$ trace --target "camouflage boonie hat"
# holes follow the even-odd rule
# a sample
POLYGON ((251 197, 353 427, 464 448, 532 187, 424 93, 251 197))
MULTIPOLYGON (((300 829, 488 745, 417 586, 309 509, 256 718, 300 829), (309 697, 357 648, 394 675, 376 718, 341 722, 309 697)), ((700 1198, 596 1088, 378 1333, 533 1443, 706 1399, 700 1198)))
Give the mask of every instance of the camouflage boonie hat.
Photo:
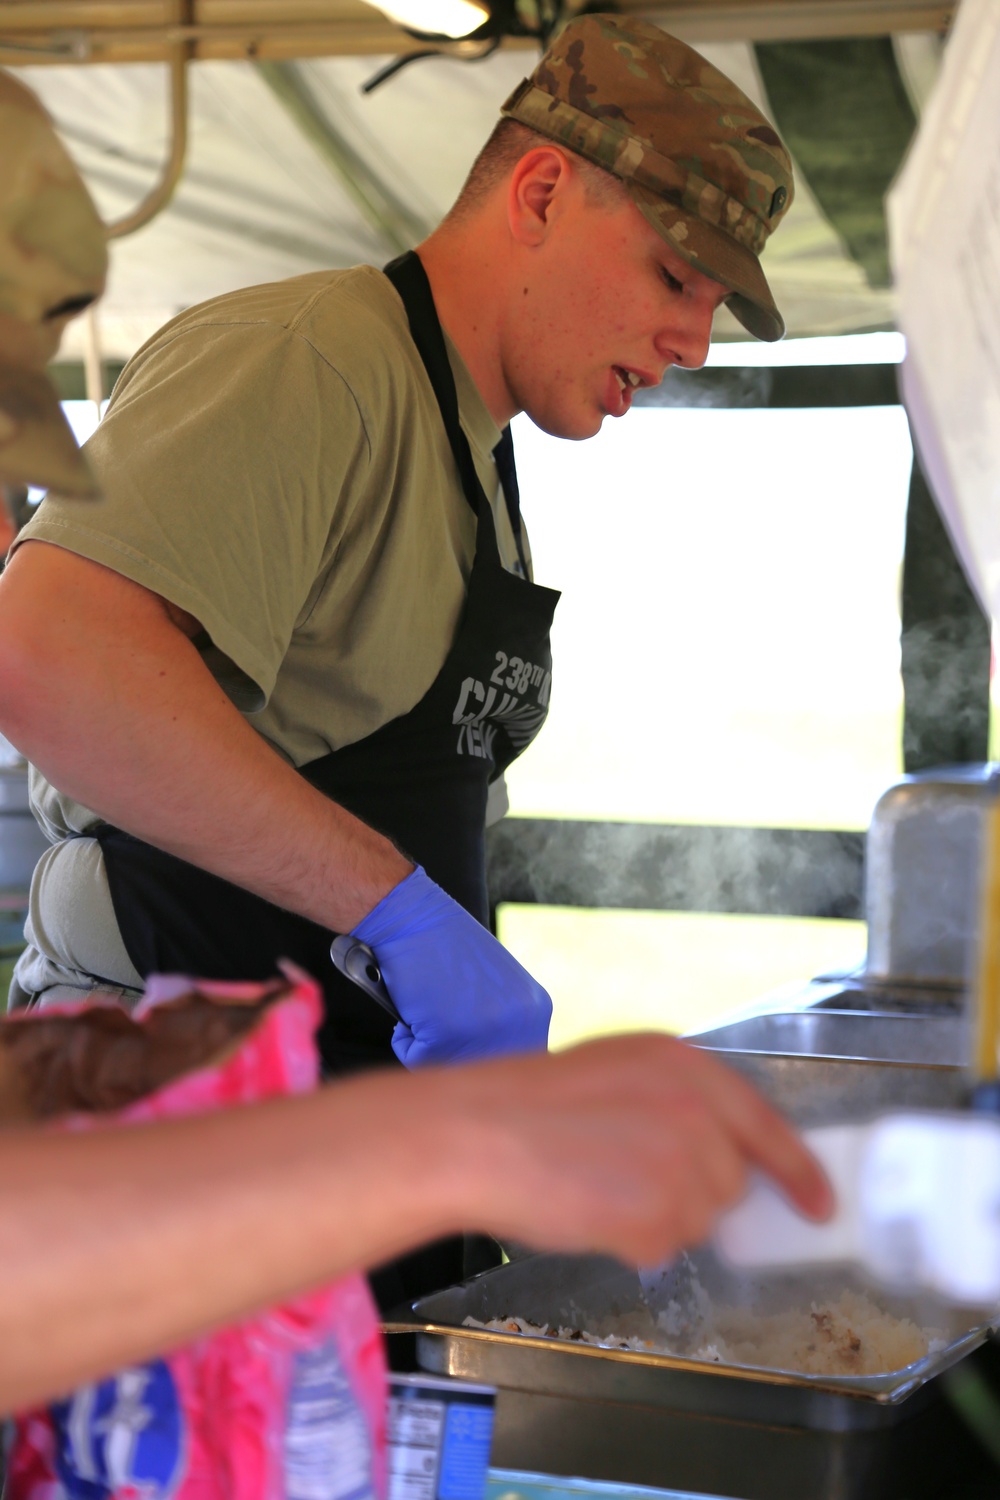
POLYGON ((754 104, 717 69, 692 48, 649 23, 627 16, 600 14, 581 17, 564 28, 533 71, 504 103, 501 113, 558 142, 620 178, 653 228, 694 268, 730 289, 729 307, 752 335, 769 342, 781 338, 785 329, 757 257, 791 202, 794 190, 791 161, 775 130, 754 104))
POLYGON ((51 120, 34 95, 9 74, 0 70, 0 319, 0 482, 55 487, 68 496, 88 497, 97 494, 97 486, 60 408, 59 398, 43 369, 57 349, 66 322, 102 292, 108 263, 103 225, 80 177, 55 132, 51 120))

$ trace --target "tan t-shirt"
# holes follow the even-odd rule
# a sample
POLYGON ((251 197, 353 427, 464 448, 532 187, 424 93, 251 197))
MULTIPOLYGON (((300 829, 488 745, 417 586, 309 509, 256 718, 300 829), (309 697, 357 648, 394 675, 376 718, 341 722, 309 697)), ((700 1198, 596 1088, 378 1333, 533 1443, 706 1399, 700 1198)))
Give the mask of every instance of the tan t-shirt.
MULTIPOLYGON (((241 290, 187 311, 160 330, 129 363, 88 452, 107 497, 92 507, 48 497, 18 540, 46 540, 115 569, 194 615, 205 627, 204 660, 234 703, 277 750, 297 767, 366 736, 419 702, 440 671, 454 634, 475 552, 475 517, 462 492, 433 392, 409 332, 403 305, 387 277, 369 266, 241 290)), ((490 452, 501 436, 464 364, 449 340, 462 421, 486 494, 491 497, 504 566, 518 570, 517 552, 490 452)), ((35 812, 53 841, 92 829, 97 819, 34 774, 35 812)), ((60 964, 79 951, 71 914, 42 901, 35 921, 60 964)), ((48 853, 48 884, 66 905, 65 881, 54 877, 58 848, 48 853)))

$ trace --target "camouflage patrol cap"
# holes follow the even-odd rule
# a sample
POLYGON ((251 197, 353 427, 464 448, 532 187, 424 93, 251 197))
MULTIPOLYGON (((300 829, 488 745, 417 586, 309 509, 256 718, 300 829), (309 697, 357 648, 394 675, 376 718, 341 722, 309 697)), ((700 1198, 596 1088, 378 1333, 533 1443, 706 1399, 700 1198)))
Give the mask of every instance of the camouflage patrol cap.
POLYGON ((781 338, 785 329, 757 257, 791 202, 794 191, 791 160, 772 126, 748 97, 695 50, 649 23, 627 15, 592 14, 573 20, 555 39, 529 79, 524 80, 502 107, 501 113, 558 142, 620 178, 651 225, 691 266, 730 289, 729 306, 749 332, 769 342, 781 338))
POLYGON ((44 368, 56 350, 67 321, 103 291, 107 258, 104 229, 88 193, 36 96, 0 69, 0 325, 0 481, 56 487, 65 495, 85 497, 97 494, 97 485, 77 446, 44 368))

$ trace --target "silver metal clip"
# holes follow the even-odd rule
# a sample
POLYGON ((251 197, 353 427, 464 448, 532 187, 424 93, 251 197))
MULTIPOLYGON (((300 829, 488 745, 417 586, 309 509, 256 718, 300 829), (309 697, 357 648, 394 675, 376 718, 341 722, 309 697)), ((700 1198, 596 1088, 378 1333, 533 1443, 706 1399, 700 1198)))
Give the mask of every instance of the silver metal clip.
POLYGON ((336 968, 347 978, 362 989, 374 1000, 397 1022, 401 1020, 399 1013, 389 994, 379 965, 371 948, 362 941, 348 934, 336 937, 331 945, 330 956, 336 968))

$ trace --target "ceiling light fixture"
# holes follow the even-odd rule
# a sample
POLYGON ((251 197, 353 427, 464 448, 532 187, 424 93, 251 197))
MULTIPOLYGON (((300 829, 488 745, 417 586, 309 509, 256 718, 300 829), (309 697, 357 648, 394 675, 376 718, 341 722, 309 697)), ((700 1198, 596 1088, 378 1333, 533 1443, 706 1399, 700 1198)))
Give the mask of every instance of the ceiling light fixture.
MULTIPOLYGON (((379 0, 376 8, 415 39, 429 45, 395 58, 362 86, 362 91, 367 94, 412 61, 425 57, 445 55, 467 61, 476 61, 492 54, 505 36, 535 38, 543 49, 563 17, 565 0, 387 0, 386 4, 379 0)), ((604 9, 615 9, 614 0, 605 0, 604 9)))
POLYGON ((409 33, 423 37, 456 40, 468 37, 490 19, 490 6, 475 0, 390 0, 377 6, 387 17, 409 33))

